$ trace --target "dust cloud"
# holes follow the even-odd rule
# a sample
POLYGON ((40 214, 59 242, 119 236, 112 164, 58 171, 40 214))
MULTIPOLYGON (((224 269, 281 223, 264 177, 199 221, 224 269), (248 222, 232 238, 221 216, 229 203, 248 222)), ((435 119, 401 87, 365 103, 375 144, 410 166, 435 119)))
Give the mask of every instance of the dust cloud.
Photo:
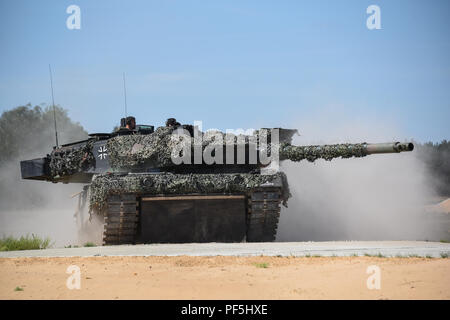
MULTIPOLYGON (((311 163, 304 161, 296 164, 286 160, 282 165, 282 169, 287 174, 292 196, 288 203, 289 207, 282 209, 278 230, 277 241, 320 241, 343 240, 439 240, 440 235, 432 221, 424 213, 424 206, 430 203, 434 193, 428 172, 415 151, 405 153, 373 155, 361 158, 337 159, 330 161, 321 160, 311 163)), ((300 145, 367 142, 371 143, 401 141, 410 141, 412 137, 406 137, 400 133, 396 124, 374 116, 358 119, 353 116, 346 117, 335 110, 323 110, 308 119, 303 119, 293 124, 304 135, 295 138, 294 143, 300 145)))
MULTIPOLYGON (((51 152, 55 141, 55 137, 52 114, 51 110, 35 114, 33 119, 30 115, 32 109, 26 111, 21 107, 4 113, 2 117, 5 135, 1 137, 3 146, 8 146, 10 150, 10 155, 3 155, 0 165, 0 237, 12 236, 17 237, 34 234, 43 238, 50 238, 55 247, 77 244, 78 239, 76 221, 74 215, 78 202, 77 197, 71 197, 82 190, 83 184, 67 184, 28 180, 21 180, 20 161, 44 157, 51 152)), ((67 116, 57 109, 59 143, 61 144, 84 139, 88 136, 79 124, 71 122, 67 116)))
POLYGON ((2 194, 0 205, 0 236, 12 236, 19 237, 23 235, 34 234, 44 238, 49 237, 56 247, 59 247, 71 244, 73 245, 77 243, 77 232, 76 221, 74 215, 78 202, 77 197, 71 197, 82 190, 82 184, 55 184, 48 182, 41 181, 23 180, 21 178, 19 161, 5 164, 0 171, 0 175, 2 179, 2 184, 8 187, 7 197, 2 194))

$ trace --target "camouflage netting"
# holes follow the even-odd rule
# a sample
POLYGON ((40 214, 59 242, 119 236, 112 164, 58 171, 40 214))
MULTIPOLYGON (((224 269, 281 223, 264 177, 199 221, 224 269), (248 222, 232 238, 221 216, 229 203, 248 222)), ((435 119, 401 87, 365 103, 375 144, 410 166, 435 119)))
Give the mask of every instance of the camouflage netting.
MULTIPOLYGON (((111 167, 115 169, 129 169, 141 166, 152 167, 169 167, 175 165, 170 157, 173 150, 180 150, 182 145, 180 142, 188 144, 191 150, 191 155, 194 155, 194 150, 195 140, 193 136, 181 135, 171 135, 176 129, 172 127, 158 127, 153 134, 145 135, 125 135, 112 138, 108 140, 107 145, 111 167)), ((216 146, 245 144, 248 145, 250 141, 258 144, 260 137, 264 137, 266 140, 269 135, 267 130, 262 129, 258 131, 254 131, 255 136, 227 134, 219 131, 198 132, 200 138, 202 143, 202 152, 206 150, 210 152, 216 146)), ((271 148, 270 144, 265 147, 270 153, 271 148)), ((286 132, 283 136, 287 136, 286 132)))
MULTIPOLYGON (((190 163, 193 163, 194 155, 197 150, 194 135, 173 134, 176 129, 172 127, 158 127, 153 134, 144 135, 138 134, 117 136, 107 141, 108 158, 112 169, 116 171, 138 171, 142 169, 175 167, 176 163, 172 160, 172 152, 177 153, 177 157, 181 157, 184 151, 182 147, 187 146, 184 150, 190 150, 191 156, 190 163)), ((293 146, 286 142, 297 131, 282 129, 279 133, 285 137, 281 138, 280 160, 300 161, 305 159, 312 162, 320 158, 327 160, 339 157, 345 158, 354 157, 362 157, 366 155, 366 144, 345 144, 314 146, 293 146)), ((215 160, 225 162, 226 154, 220 159, 215 159, 211 156, 207 162, 205 155, 213 155, 219 150, 227 151, 221 147, 233 145, 238 151, 237 146, 243 144, 247 146, 252 142, 264 155, 279 151, 275 146, 269 143, 261 144, 260 141, 270 140, 271 131, 267 129, 255 130, 252 135, 237 135, 216 131, 198 132, 201 142, 201 150, 204 162, 209 164, 215 160)), ((84 146, 77 146, 57 149, 51 153, 49 165, 51 176, 55 178, 72 175, 79 172, 85 171, 95 166, 95 159, 92 153, 93 140, 89 140, 84 146)))
POLYGON ((57 178, 57 177, 73 175, 73 174, 85 171, 95 166, 95 157, 93 156, 92 149, 94 141, 90 139, 88 142, 80 147, 67 148, 63 148, 55 149, 49 156, 50 160, 49 163, 50 173, 53 178, 57 178))
POLYGON ((362 143, 360 144, 340 144, 332 145, 310 146, 294 146, 287 144, 283 144, 280 149, 280 160, 290 159, 289 160, 297 162, 305 159, 311 162, 313 162, 320 158, 324 159, 328 161, 340 157, 344 158, 359 157, 363 157, 367 155, 366 150, 367 144, 362 143))
POLYGON ((283 205, 287 206, 287 200, 291 196, 286 176, 282 171, 272 175, 250 174, 181 174, 164 173, 154 174, 129 174, 125 175, 115 174, 103 174, 95 176, 90 187, 90 208, 91 212, 101 213, 105 208, 107 197, 113 194, 133 193, 158 195, 161 194, 167 195, 172 194, 213 194, 248 193, 254 188, 273 185, 282 187, 282 197, 283 205))
POLYGON ((170 147, 171 141, 171 134, 174 129, 169 127, 158 127, 153 134, 145 135, 127 135, 119 136, 109 139, 107 143, 107 149, 109 153, 110 165, 114 168, 128 168, 145 164, 151 166, 161 167, 173 165, 171 158, 171 151, 170 147))
MULTIPOLYGON (((106 145, 109 151, 111 167, 115 169, 130 169, 134 167, 144 166, 155 167, 167 167, 174 166, 171 157, 172 150, 181 150, 179 142, 188 143, 191 149, 191 155, 193 155, 195 142, 194 137, 188 136, 181 136, 172 135, 174 128, 166 127, 158 127, 153 134, 147 135, 134 135, 120 136, 110 139, 106 145)), ((367 144, 363 143, 357 144, 344 144, 313 146, 294 146, 284 141, 290 141, 290 137, 297 131, 284 129, 280 133, 286 137, 281 137, 280 160, 287 160, 296 161, 307 160, 312 162, 320 158, 329 160, 340 157, 345 158, 365 156, 367 144)), ((254 136, 226 134, 219 131, 208 131, 205 133, 199 132, 202 140, 202 152, 206 151, 209 152, 219 145, 233 145, 254 143, 258 144, 258 150, 265 151, 269 156, 272 151, 276 151, 275 145, 268 144, 264 145, 260 145, 260 140, 265 141, 270 140, 270 131, 266 129, 262 129, 254 131, 254 136)))

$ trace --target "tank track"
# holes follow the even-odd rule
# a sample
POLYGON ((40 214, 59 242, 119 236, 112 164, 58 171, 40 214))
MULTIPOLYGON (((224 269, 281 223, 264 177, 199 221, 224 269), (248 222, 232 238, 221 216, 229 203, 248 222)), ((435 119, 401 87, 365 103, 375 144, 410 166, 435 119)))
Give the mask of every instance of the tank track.
POLYGON ((139 205, 135 194, 123 194, 119 195, 112 195, 108 197, 107 204, 107 212, 105 216, 105 221, 103 237, 103 244, 106 245, 131 244, 135 243, 136 239, 138 225, 139 213, 138 207, 139 205))
POLYGON ((280 213, 281 193, 281 188, 267 188, 253 191, 248 198, 247 230, 247 242, 271 242, 275 240, 280 213))
MULTIPOLYGON (((248 196, 247 211, 247 221, 246 242, 271 242, 275 240, 280 213, 281 193, 281 188, 264 188, 255 190, 248 196)), ((138 232, 139 206, 137 199, 136 194, 109 195, 107 202, 107 212, 105 216, 105 220, 103 238, 103 245, 132 244, 136 242, 136 237, 138 232)))

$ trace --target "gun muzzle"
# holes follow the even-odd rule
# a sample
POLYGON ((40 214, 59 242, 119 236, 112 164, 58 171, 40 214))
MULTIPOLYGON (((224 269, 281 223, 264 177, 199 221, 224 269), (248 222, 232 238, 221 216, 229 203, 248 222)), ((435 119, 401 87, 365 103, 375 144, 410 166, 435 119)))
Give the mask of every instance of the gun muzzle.
POLYGON ((373 154, 391 153, 395 153, 411 151, 415 148, 414 147, 413 143, 405 143, 395 142, 393 143, 383 143, 371 144, 367 144, 366 148, 366 152, 368 155, 373 154))

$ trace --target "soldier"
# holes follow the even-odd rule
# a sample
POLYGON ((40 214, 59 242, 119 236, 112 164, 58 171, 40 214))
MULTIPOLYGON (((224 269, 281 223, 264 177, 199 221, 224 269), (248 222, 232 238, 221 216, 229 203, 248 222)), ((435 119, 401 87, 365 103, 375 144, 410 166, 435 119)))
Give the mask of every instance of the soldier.
POLYGON ((177 119, 173 118, 168 118, 166 121, 166 127, 176 127, 180 126, 180 123, 175 120, 177 119))
POLYGON ((136 124, 135 117, 131 116, 129 116, 125 119, 126 127, 127 129, 131 130, 135 130, 136 128, 136 124))

